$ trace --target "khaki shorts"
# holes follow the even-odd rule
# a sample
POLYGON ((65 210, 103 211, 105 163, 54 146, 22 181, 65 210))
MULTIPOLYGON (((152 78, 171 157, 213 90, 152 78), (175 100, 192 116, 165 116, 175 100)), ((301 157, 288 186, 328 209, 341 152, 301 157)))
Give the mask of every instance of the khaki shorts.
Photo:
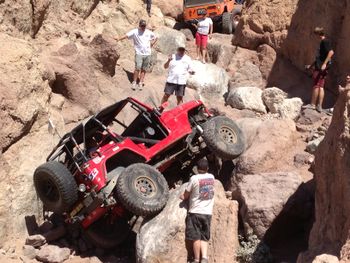
POLYGON ((136 54, 135 57, 135 69, 138 70, 143 70, 145 71, 149 69, 151 60, 151 55, 142 55, 136 54))

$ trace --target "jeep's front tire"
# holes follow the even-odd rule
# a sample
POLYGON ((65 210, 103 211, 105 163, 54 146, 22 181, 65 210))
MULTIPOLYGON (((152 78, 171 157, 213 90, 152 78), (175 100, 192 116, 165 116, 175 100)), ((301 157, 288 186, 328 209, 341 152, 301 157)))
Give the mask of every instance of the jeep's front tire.
POLYGON ((71 207, 75 204, 78 199, 77 185, 73 176, 70 172, 64 165, 60 163, 55 161, 51 161, 44 164, 40 166, 35 170, 34 175, 34 184, 37 194, 42 202, 43 202, 44 208, 55 213, 60 214, 64 213, 69 211, 71 207))
POLYGON ((218 116, 210 119, 210 120, 203 124, 203 132, 202 136, 206 144, 211 151, 219 157, 227 160, 234 159, 241 155, 245 149, 245 141, 243 133, 236 123, 232 120, 224 116, 218 116))
POLYGON ((152 166, 145 164, 138 163, 128 166, 119 177, 117 183, 117 195, 119 200, 127 210, 136 215, 146 217, 155 215, 161 211, 167 203, 169 195, 169 190, 167 182, 162 174, 152 166))
POLYGON ((233 32, 233 22, 231 13, 227 12, 224 12, 222 15, 222 32, 225 34, 232 34, 233 32))

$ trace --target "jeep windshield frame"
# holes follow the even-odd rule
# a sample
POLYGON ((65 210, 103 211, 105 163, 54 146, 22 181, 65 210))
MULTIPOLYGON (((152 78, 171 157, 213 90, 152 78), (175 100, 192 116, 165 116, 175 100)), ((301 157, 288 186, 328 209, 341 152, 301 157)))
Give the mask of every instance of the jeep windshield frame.
POLYGON ((220 1, 216 0, 184 0, 184 6, 186 7, 190 7, 201 6, 211 4, 216 4, 220 1))

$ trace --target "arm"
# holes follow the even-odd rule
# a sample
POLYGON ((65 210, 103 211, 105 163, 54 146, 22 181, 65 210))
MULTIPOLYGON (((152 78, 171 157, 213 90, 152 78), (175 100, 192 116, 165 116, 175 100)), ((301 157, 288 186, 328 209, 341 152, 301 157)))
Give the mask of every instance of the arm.
POLYGON ((126 39, 129 37, 126 35, 125 35, 122 37, 118 38, 117 36, 113 38, 118 42, 126 39))
POLYGON ((172 55, 171 54, 168 58, 167 62, 164 64, 164 68, 167 69, 169 68, 169 65, 172 59, 172 55))
POLYGON ((189 193, 186 189, 183 194, 180 195, 180 199, 183 200, 188 200, 190 196, 190 191, 189 193))
POLYGON ((211 37, 213 32, 213 23, 211 23, 210 26, 209 36, 211 37))
POLYGON ((157 42, 158 40, 159 39, 155 37, 155 39, 151 41, 151 47, 153 47, 157 42))
POLYGON ((330 61, 331 59, 334 55, 334 51, 332 50, 331 49, 328 53, 327 57, 324 62, 321 68, 323 70, 325 70, 327 66, 327 65, 330 61))

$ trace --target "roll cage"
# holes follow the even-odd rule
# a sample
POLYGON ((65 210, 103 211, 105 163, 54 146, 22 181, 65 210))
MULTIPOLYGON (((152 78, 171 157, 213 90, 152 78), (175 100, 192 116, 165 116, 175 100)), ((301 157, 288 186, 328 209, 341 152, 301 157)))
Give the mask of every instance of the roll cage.
POLYGON ((59 142, 49 155, 46 161, 51 161, 56 159, 65 154, 64 164, 69 161, 74 163, 77 169, 80 170, 80 166, 85 162, 89 160, 88 151, 91 147, 91 142, 102 140, 107 137, 117 143, 122 142, 125 138, 129 138, 135 142, 149 145, 153 145, 159 142, 157 138, 161 139, 167 136, 167 129, 161 125, 158 119, 160 115, 157 109, 152 109, 138 101, 132 98, 127 98, 101 110, 101 111, 94 115, 89 117, 71 131, 62 136, 59 142), (136 117, 128 126, 118 118, 118 114, 129 104, 134 111, 136 111, 136 117), (148 128, 152 126, 154 132, 153 136, 155 139, 148 138, 143 133, 146 126, 148 128), (125 130, 121 133, 117 133, 108 126, 113 124, 117 124, 125 130))

